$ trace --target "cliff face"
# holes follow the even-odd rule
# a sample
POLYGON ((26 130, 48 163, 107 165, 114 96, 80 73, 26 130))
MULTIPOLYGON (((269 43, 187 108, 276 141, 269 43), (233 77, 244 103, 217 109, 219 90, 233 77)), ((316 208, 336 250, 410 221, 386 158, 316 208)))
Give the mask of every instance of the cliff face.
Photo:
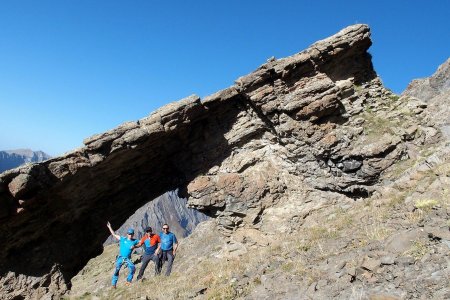
MULTIPOLYGON (((187 199, 178 197, 178 191, 170 191, 151 201, 140 208, 131 216, 126 221, 116 232, 124 237, 128 228, 134 228, 135 232, 135 238, 141 238, 145 232, 145 228, 149 226, 152 227, 154 233, 158 233, 161 232, 162 224, 167 223, 170 227, 170 231, 174 233, 179 238, 185 237, 192 233, 195 227, 201 222, 208 220, 208 217, 204 214, 194 209, 187 207, 187 199)), ((117 241, 110 236, 104 245, 108 245, 116 242, 117 241)))
POLYGON ((84 147, 64 156, 51 159, 43 163, 14 169, 0 175, 0 216, 3 220, 0 226, 0 273, 4 275, 0 281, 20 293, 65 293, 66 284, 90 258, 102 252, 102 244, 108 234, 104 224, 109 219, 116 227, 148 200, 176 188, 188 197, 188 204, 215 218, 221 232, 228 236, 240 228, 250 228, 264 232, 273 231, 273 222, 280 222, 278 231, 331 201, 369 196, 374 191, 382 172, 397 161, 405 157, 414 146, 438 138, 438 132, 422 120, 425 105, 419 101, 408 102, 410 113, 401 115, 385 108, 392 105, 401 106, 396 96, 384 88, 372 67, 371 58, 367 51, 371 44, 369 27, 355 24, 293 56, 265 63, 254 72, 237 80, 235 85, 203 99, 193 96, 165 106, 140 121, 126 123, 111 131, 86 139, 84 147), (275 211, 274 204, 302 199, 287 211, 275 211), (387 124, 383 118, 387 112, 393 114, 394 122, 387 124))
POLYGON ((0 173, 5 171, 11 169, 15 168, 23 164, 31 162, 41 162, 50 158, 52 158, 49 155, 41 151, 33 151, 29 149, 20 149, 16 150, 10 150, 0 151, 0 173))

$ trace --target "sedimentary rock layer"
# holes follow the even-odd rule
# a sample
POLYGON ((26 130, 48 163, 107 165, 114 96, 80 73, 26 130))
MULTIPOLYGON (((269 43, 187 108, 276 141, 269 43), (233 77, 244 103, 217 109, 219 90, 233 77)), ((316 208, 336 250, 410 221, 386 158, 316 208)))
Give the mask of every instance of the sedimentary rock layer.
POLYGON ((108 219, 116 227, 148 200, 176 187, 189 198, 189 204, 216 218, 225 235, 240 226, 258 227, 264 216, 264 210, 290 193, 315 189, 332 191, 354 197, 367 197, 381 172, 405 154, 405 140, 417 138, 414 130, 408 134, 400 128, 397 134, 386 133, 382 139, 372 140, 365 135, 364 118, 359 117, 367 107, 375 107, 393 95, 382 86, 373 69, 370 55, 367 51, 371 44, 369 27, 355 24, 293 56, 279 60, 271 59, 252 73, 237 80, 235 85, 203 99, 191 96, 165 106, 140 120, 123 124, 115 129, 86 139, 83 147, 64 156, 9 171, 0 175, 0 274, 9 281, 5 287, 28 296, 31 290, 51 294, 64 293, 70 278, 79 271, 88 260, 101 252, 103 242, 108 234, 105 225, 108 219))

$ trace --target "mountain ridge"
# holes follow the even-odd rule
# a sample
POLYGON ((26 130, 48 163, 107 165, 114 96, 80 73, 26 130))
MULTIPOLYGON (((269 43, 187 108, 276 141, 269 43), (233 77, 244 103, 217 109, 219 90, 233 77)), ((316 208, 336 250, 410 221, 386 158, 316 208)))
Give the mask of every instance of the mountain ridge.
MULTIPOLYGON (((145 234, 145 230, 148 226, 152 227, 154 233, 160 233, 163 224, 167 223, 170 227, 172 232, 179 238, 188 237, 199 223, 208 220, 208 217, 200 212, 191 208, 187 208, 187 199, 181 198, 178 195, 178 191, 170 191, 151 201, 140 208, 121 225, 116 231, 116 233, 125 236, 128 229, 132 227, 135 231, 135 238, 140 238, 145 234)), ((105 246, 116 242, 117 241, 110 236, 104 244, 105 246)))
POLYGON ((42 151, 34 151, 30 149, 17 149, 13 150, 0 150, 0 173, 5 171, 11 169, 15 168, 23 164, 33 162, 41 162, 51 158, 51 156, 42 151))

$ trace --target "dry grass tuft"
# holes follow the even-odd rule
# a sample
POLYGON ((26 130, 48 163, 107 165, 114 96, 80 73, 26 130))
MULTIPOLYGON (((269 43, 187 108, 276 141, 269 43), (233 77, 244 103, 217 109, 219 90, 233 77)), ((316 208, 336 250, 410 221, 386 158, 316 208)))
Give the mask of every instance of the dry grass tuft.
POLYGON ((428 248, 426 243, 422 241, 419 240, 413 241, 411 249, 407 250, 403 255, 412 257, 416 260, 417 260, 421 259, 424 255, 428 253, 428 248))
POLYGON ((435 199, 420 199, 422 200, 417 200, 415 203, 415 207, 424 211, 429 211, 434 207, 440 203, 435 199))

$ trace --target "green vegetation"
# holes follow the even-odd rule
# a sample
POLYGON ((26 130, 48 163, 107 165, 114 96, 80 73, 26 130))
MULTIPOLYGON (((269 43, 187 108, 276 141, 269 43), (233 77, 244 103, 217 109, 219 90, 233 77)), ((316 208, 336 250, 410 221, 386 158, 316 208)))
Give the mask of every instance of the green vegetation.
POLYGON ((421 209, 425 211, 430 211, 434 206, 438 205, 438 201, 434 199, 420 199, 422 200, 417 200, 415 203, 415 207, 419 209, 421 209))
POLYGON ((400 125, 390 120, 384 116, 379 116, 370 112, 366 110, 366 112, 362 115, 366 122, 364 122, 364 131, 369 141, 374 141, 380 138, 384 134, 394 134, 393 129, 400 125))
POLYGON ((399 96, 395 94, 390 94, 392 95, 389 95, 390 100, 394 101, 398 101, 400 97, 401 96, 399 96))

